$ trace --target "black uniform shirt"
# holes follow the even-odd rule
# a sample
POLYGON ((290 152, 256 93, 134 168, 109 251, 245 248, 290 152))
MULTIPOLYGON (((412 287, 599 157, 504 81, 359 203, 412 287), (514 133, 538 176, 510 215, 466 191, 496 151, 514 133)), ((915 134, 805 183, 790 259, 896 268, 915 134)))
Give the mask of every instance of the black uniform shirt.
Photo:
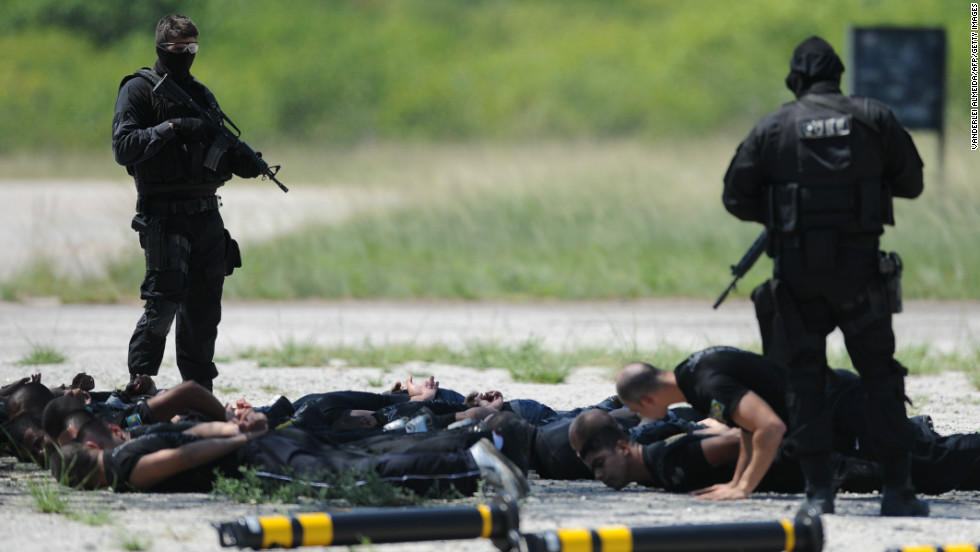
POLYGON ((923 191, 922 161, 911 138, 887 106, 880 102, 862 97, 843 97, 835 83, 822 81, 814 84, 809 93, 829 95, 859 107, 877 124, 882 133, 879 137, 873 130, 860 123, 852 124, 850 139, 855 150, 853 159, 839 160, 843 165, 815 172, 803 171, 806 165, 802 158, 801 140, 797 140, 795 127, 801 119, 816 117, 831 117, 842 114, 824 107, 810 107, 798 101, 790 102, 763 117, 739 146, 724 177, 723 202, 727 210, 742 220, 768 223, 769 188, 780 182, 820 183, 831 184, 846 178, 863 178, 880 177, 894 197, 915 198, 923 191))
MULTIPOLYGON (((110 450, 105 451, 103 458, 106 476, 110 486, 117 491, 138 490, 129 484, 129 479, 136 465, 143 456, 165 449, 177 448, 184 444, 196 441, 199 437, 173 432, 149 434, 128 441, 110 450)), ((195 486, 187 486, 180 484, 176 476, 167 480, 170 484, 161 484, 153 487, 160 487, 159 491, 197 491, 202 490, 195 486)))
POLYGON ((713 347, 693 354, 674 369, 677 383, 687 400, 694 408, 706 413, 712 418, 733 427, 738 426, 731 417, 747 391, 753 391, 765 401, 785 423, 789 421, 785 399, 788 371, 785 367, 756 354, 729 347, 713 347))

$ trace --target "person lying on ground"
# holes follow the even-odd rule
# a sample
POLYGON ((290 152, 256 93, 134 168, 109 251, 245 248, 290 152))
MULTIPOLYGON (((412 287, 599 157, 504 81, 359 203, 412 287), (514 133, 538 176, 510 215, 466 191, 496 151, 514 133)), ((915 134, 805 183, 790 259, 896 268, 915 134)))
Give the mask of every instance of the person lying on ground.
POLYGON ((345 472, 374 472, 383 480, 404 486, 420 494, 443 491, 453 487, 467 495, 477 491, 481 478, 515 498, 525 497, 529 489, 519 470, 485 438, 468 447, 434 452, 395 452, 378 454, 303 442, 253 422, 262 414, 248 413, 243 408, 234 421, 201 424, 182 432, 157 432, 130 439, 121 428, 114 428, 95 418, 86 423, 80 430, 76 441, 62 446, 52 457, 52 472, 59 481, 66 480, 73 486, 170 492, 187 490, 187 486, 200 483, 200 468, 225 470, 227 476, 236 476, 238 466, 252 467, 278 479, 301 479, 314 482, 345 472), (243 425, 242 420, 251 420, 250 425, 243 425))
POLYGON ((195 381, 186 381, 166 391, 141 399, 135 404, 119 407, 108 406, 92 399, 90 393, 80 390, 71 390, 63 396, 53 400, 46 407, 41 417, 45 432, 54 443, 61 444, 72 440, 77 428, 65 424, 66 416, 74 411, 82 409, 87 410, 104 419, 109 423, 125 427, 132 427, 164 421, 169 421, 177 415, 187 416, 195 413, 208 420, 225 421, 231 414, 213 394, 195 381))
MULTIPOLYGON (((693 432, 650 444, 642 444, 631 438, 611 417, 600 411, 591 411, 578 416, 569 429, 570 442, 584 464, 592 470, 595 479, 614 489, 620 489, 634 482, 644 486, 663 489, 670 492, 688 492, 730 480, 735 470, 739 446, 738 428, 727 429, 722 433, 693 432)), ((975 433, 940 436, 932 430, 928 416, 919 416, 912 419, 916 432, 913 467, 916 485, 922 484, 922 492, 937 494, 953 490, 980 490, 980 435, 975 433)), ((881 467, 875 461, 832 453, 834 487, 844 491, 868 493, 881 490, 883 483, 881 467)), ((801 493, 805 490, 805 480, 797 460, 779 453, 755 492, 801 493)))
MULTIPOLYGON (((785 400, 787 369, 758 355, 729 347, 713 347, 693 354, 669 373, 644 363, 631 363, 623 368, 617 378, 617 389, 624 404, 646 417, 661 417, 671 403, 687 402, 696 409, 707 411, 710 417, 739 430, 740 441, 738 458, 731 481, 711 485, 695 492, 701 499, 718 500, 745 498, 757 488, 772 464, 781 453, 792 455, 792 451, 781 451, 780 447, 788 431, 788 410, 785 400)), ((828 380, 826 410, 820 415, 832 418, 835 436, 834 453, 865 458, 867 452, 859 449, 856 443, 868 443, 867 425, 860 403, 863 391, 859 378, 851 372, 836 369, 828 380)), ((968 474, 977 460, 973 444, 979 437, 975 434, 963 434, 947 446, 936 448, 928 445, 934 438, 923 439, 916 463, 925 467, 940 461, 949 466, 948 473, 968 474)), ((956 485, 942 484, 936 487, 948 487, 956 485)))

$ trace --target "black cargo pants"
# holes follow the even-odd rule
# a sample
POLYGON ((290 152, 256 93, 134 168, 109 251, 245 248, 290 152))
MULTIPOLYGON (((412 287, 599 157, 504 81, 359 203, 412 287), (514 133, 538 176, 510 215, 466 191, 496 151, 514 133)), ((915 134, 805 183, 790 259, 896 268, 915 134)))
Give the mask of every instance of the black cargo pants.
POLYGON ((791 367, 786 400, 790 414, 790 434, 787 445, 797 457, 827 454, 833 445, 833 425, 831 411, 824 398, 828 368, 826 353, 826 338, 836 327, 841 329, 847 351, 861 378, 863 408, 862 419, 866 420, 870 441, 864 444, 877 461, 885 465, 907 459, 911 440, 911 429, 905 410, 904 368, 894 359, 895 341, 884 279, 878 270, 878 249, 841 247, 835 267, 817 272, 808 268, 805 250, 787 248, 776 259, 776 278, 764 284, 754 294, 766 356, 791 367))
POLYGON ((217 207, 203 212, 164 214, 152 212, 136 216, 133 227, 139 231, 140 244, 145 253, 146 269, 140 296, 145 301, 144 312, 137 324, 129 345, 128 366, 131 375, 140 374, 154 375, 158 373, 171 325, 176 320, 175 344, 177 365, 183 380, 194 380, 210 389, 217 372, 213 359, 217 330, 221 317, 221 300, 226 267, 226 244, 229 240, 225 231, 222 218, 217 207))

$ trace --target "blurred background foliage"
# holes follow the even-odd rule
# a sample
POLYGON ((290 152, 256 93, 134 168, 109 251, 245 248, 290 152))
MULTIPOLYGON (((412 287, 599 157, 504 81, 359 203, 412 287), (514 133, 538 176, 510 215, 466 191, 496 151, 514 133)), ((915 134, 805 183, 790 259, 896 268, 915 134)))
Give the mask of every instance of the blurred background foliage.
MULTIPOLYGON (((109 178, 132 185, 109 151, 112 111, 120 78, 155 61, 153 37, 157 20, 168 12, 186 13, 199 25, 201 47, 192 71, 213 90, 246 139, 285 167, 281 177, 295 191, 284 197, 269 184, 270 203, 309 201, 308 187, 378 192, 385 201, 340 223, 316 223, 245 246, 245 265, 225 285, 228 298, 326 298, 571 299, 684 296, 714 299, 729 281, 729 269, 760 230, 725 213, 720 201, 722 175, 739 141, 762 115, 793 97, 783 84, 792 50, 802 39, 817 33, 830 41, 847 61, 847 31, 854 26, 914 26, 946 29, 948 48, 947 154, 931 131, 914 135, 926 164, 927 193, 918 202, 896 201, 899 224, 886 232, 882 247, 898 249, 906 262, 905 290, 907 298, 980 299, 978 156, 966 148, 969 98, 969 5, 968 1, 788 0, 646 0, 265 0, 3 0, 0 11, 0 175, 15 180, 109 178)), ((98 274, 81 277, 68 273, 40 246, 30 264, 0 282, 0 300, 45 294, 76 302, 134 300, 144 268, 135 244, 98 274)), ((772 271, 764 258, 738 288, 743 296, 772 271)))
POLYGON ((5 0, 0 8, 0 114, 0 151, 107 148, 115 91, 122 76, 154 61, 153 33, 160 16, 173 11, 189 15, 201 29, 201 47, 193 72, 214 90, 228 114, 254 139, 351 145, 377 141, 511 141, 613 138, 670 139, 743 126, 790 97, 782 85, 793 46, 808 35, 821 34, 846 55, 845 37, 850 26, 904 25, 946 28, 948 35, 950 116, 962 115, 968 105, 968 2, 959 2, 828 0, 820 2, 773 0, 728 1, 554 0, 359 0, 355 1, 141 0, 5 0))

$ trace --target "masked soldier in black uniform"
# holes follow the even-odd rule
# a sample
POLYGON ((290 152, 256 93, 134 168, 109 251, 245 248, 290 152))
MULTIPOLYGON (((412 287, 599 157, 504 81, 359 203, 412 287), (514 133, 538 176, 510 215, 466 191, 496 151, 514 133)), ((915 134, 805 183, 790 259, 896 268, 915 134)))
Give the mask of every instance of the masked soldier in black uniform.
POLYGON ((752 292, 766 356, 792 367, 787 394, 792 431, 787 443, 799 458, 807 481, 807 499, 801 508, 832 514, 834 493, 828 459, 833 435, 822 392, 827 375, 826 336, 839 326, 848 352, 862 379, 866 416, 874 442, 864 443, 883 467, 882 516, 927 516, 929 505, 917 499, 909 477, 908 449, 912 430, 905 411, 904 369, 893 357, 896 345, 890 315, 901 310, 900 287, 901 262, 897 254, 879 252, 879 239, 885 224, 893 224, 892 197, 916 198, 923 190, 922 163, 911 138, 885 104, 866 98, 843 96, 839 85, 844 66, 830 44, 816 36, 803 41, 793 53, 786 83, 798 99, 765 116, 740 145, 725 176, 723 200, 727 209, 739 219, 763 223, 769 231, 769 253, 774 259, 774 277, 752 292))
MULTIPOLYGON (((210 390, 217 371, 213 361, 214 346, 221 314, 221 299, 224 277, 241 264, 237 245, 226 231, 219 211, 220 199, 214 192, 234 175, 249 178, 261 174, 256 160, 231 152, 223 156, 215 171, 204 166, 204 157, 217 135, 191 107, 165 100, 154 93, 151 78, 132 75, 122 81, 115 106, 112 140, 114 157, 134 177, 138 195, 133 228, 139 232, 140 244, 145 253, 146 273, 140 292, 146 306, 130 341, 128 363, 130 374, 157 375, 172 322, 177 318, 176 341, 177 365, 184 380, 195 380, 210 390)), ((158 58, 152 70, 154 80, 167 75, 202 106, 217 107, 213 94, 189 73, 198 48, 198 29, 188 17, 175 14, 162 17, 156 29, 156 50, 158 58)))

